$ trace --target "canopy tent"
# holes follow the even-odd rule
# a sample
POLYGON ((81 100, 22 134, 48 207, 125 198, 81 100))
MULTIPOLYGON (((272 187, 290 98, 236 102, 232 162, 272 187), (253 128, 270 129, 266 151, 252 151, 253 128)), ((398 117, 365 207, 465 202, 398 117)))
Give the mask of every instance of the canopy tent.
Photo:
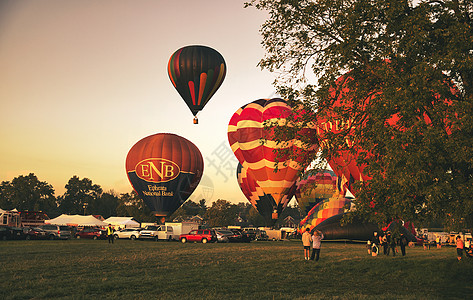
POLYGON ((115 227, 116 226, 120 227, 121 228, 133 228, 140 227, 140 223, 133 219, 133 217, 109 217, 108 219, 104 220, 105 223, 110 224, 115 227))
POLYGON ((62 214, 56 218, 49 220, 45 220, 46 225, 47 224, 61 225, 80 226, 107 226, 108 224, 104 222, 99 220, 93 216, 91 215, 86 216, 78 215, 72 215, 62 214))

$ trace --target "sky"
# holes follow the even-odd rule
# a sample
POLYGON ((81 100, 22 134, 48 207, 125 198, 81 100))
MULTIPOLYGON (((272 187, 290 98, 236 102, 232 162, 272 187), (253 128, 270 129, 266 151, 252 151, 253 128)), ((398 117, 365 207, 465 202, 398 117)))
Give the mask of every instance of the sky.
POLYGON ((239 107, 257 99, 275 97, 274 81, 275 75, 256 66, 264 54, 259 31, 267 16, 266 12, 244 7, 245 0, 175 0, 171 1, 157 0, 68 0, 0 0, 0 181, 9 181, 18 176, 34 173, 39 179, 52 185, 57 196, 64 194, 65 186, 71 177, 87 178, 107 191, 125 193, 133 191, 125 171, 126 154, 136 142, 147 136, 157 133, 174 133, 191 141, 199 148, 204 159, 204 174, 199 186, 189 199, 196 201, 205 198, 208 203, 222 198, 234 203, 247 201, 239 187, 235 176, 237 163, 227 140, 227 126, 232 115, 239 107), (193 125, 193 115, 172 85, 167 74, 167 63, 173 52, 186 45, 204 45, 214 48, 223 55, 227 66, 226 78, 217 92, 199 114, 199 125, 193 125))

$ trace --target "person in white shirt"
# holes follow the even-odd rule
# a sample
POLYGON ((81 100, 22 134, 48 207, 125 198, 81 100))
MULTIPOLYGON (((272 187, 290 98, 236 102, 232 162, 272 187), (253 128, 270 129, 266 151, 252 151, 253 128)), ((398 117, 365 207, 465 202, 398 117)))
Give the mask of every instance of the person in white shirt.
POLYGON ((310 231, 309 227, 308 229, 307 227, 305 231, 302 235, 302 239, 304 250, 304 254, 305 260, 308 260, 309 258, 311 242, 312 242, 310 231))
POLYGON ((319 260, 321 244, 321 241, 324 237, 323 233, 317 230, 315 230, 312 237, 313 247, 311 255, 310 260, 314 260, 317 261, 319 260))

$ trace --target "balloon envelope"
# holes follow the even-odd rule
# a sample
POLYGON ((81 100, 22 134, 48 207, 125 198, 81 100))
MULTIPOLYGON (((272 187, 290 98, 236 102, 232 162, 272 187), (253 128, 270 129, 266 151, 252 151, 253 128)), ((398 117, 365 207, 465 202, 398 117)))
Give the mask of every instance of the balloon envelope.
POLYGON ((226 65, 224 59, 220 53, 210 47, 195 45, 181 48, 174 52, 170 58, 168 65, 168 75, 173 85, 179 93, 191 111, 194 116, 203 108, 221 85, 226 75, 226 65))
POLYGON ((329 199, 335 196, 336 197, 341 194, 343 197, 344 195, 339 188, 338 183, 339 183, 338 178, 334 172, 330 170, 324 170, 313 175, 307 176, 297 181, 295 194, 297 202, 304 215, 308 214, 311 209, 318 203, 326 199, 329 199))
MULTIPOLYGON (((294 139, 285 140, 279 143, 271 129, 265 128, 265 122, 277 122, 277 124, 285 123, 287 117, 293 113, 291 108, 284 99, 275 98, 273 99, 260 99, 252 102, 238 109, 232 117, 229 123, 228 130, 228 139, 233 152, 243 167, 248 169, 248 172, 265 193, 273 197, 276 205, 275 209, 287 198, 297 179, 298 173, 303 167, 298 161, 291 159, 289 155, 282 155, 279 157, 275 150, 278 149, 286 149, 293 153, 300 153, 299 159, 303 157, 303 152, 307 150, 302 147, 300 142, 294 139)), ((273 218, 277 218, 279 214, 273 216, 273 218)), ((314 151, 313 147, 310 151, 314 151)))
POLYGON ((294 193, 295 189, 295 184, 294 186, 287 195, 284 196, 281 202, 278 205, 271 194, 266 194, 258 184, 251 174, 249 173, 247 168, 244 168, 239 162, 237 169, 237 178, 240 188, 245 196, 249 201, 252 205, 258 212, 264 218, 267 225, 273 225, 275 221, 272 217, 272 215, 275 211, 278 215, 286 208, 294 193))
POLYGON ((375 231, 378 231, 378 227, 375 224, 363 222, 357 219, 352 222, 347 224, 343 226, 340 223, 344 213, 340 213, 329 218, 325 220, 315 227, 316 230, 320 230, 324 235, 324 239, 329 240, 339 240, 364 241, 371 240, 375 231))
MULTIPOLYGON (((363 112, 365 118, 353 115, 348 119, 342 119, 336 109, 350 109, 354 107, 353 97, 352 99, 353 91, 349 87, 350 83, 354 80, 348 73, 338 78, 336 82, 337 90, 333 89, 331 91, 329 103, 333 103, 330 108, 320 111, 317 118, 317 132, 322 144, 332 146, 326 133, 330 132, 335 134, 345 131, 346 147, 342 148, 331 149, 329 157, 326 158, 333 171, 341 178, 342 185, 356 196, 358 191, 353 188, 353 183, 359 181, 367 183, 371 178, 365 171, 366 164, 357 162, 358 155, 363 152, 368 156, 373 155, 368 149, 363 149, 354 140, 354 126, 364 127, 370 116, 367 110, 368 104, 376 99, 378 101, 382 100, 383 94, 383 90, 371 91, 356 110, 363 112), (360 124, 354 124, 354 117, 365 120, 360 124)), ((385 120, 384 125, 394 130, 403 132, 410 129, 398 125, 400 118, 398 113, 394 113, 385 120)), ((441 100, 438 94, 432 92, 434 100, 432 104, 439 103, 446 104, 446 107, 451 106, 452 101, 448 99, 441 100)), ((444 83, 450 90, 453 96, 458 93, 456 86, 452 83, 445 81, 444 83)), ((450 121, 444 118, 445 130, 447 134, 451 133, 450 121)), ((426 124, 431 124, 432 122, 428 115, 425 113, 418 118, 423 118, 426 124)))
POLYGON ((174 134, 166 133, 160 133, 144 138, 136 143, 130 150, 126 159, 126 171, 130 182, 134 189, 156 216, 161 216, 165 217, 169 216, 185 202, 197 186, 203 173, 203 158, 198 148, 191 142, 184 138, 174 134))
POLYGON ((318 203, 312 208, 304 219, 300 222, 299 227, 301 233, 307 228, 311 230, 324 221, 329 218, 339 214, 343 213, 348 210, 346 206, 351 203, 351 199, 343 197, 342 195, 335 195, 333 198, 325 199, 318 203))

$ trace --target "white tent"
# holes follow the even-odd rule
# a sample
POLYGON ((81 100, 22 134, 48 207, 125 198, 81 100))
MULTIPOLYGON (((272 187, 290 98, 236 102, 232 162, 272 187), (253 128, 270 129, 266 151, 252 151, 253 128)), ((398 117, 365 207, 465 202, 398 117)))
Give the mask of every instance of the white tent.
POLYGON ((98 219, 91 215, 86 216, 78 215, 72 215, 62 214, 56 218, 49 220, 45 220, 46 225, 47 224, 61 225, 80 226, 107 226, 108 224, 98 219))
POLYGON ((140 223, 135 220, 131 217, 109 217, 108 219, 104 220, 105 223, 110 224, 115 227, 117 226, 121 228, 135 228, 140 227, 140 223))

